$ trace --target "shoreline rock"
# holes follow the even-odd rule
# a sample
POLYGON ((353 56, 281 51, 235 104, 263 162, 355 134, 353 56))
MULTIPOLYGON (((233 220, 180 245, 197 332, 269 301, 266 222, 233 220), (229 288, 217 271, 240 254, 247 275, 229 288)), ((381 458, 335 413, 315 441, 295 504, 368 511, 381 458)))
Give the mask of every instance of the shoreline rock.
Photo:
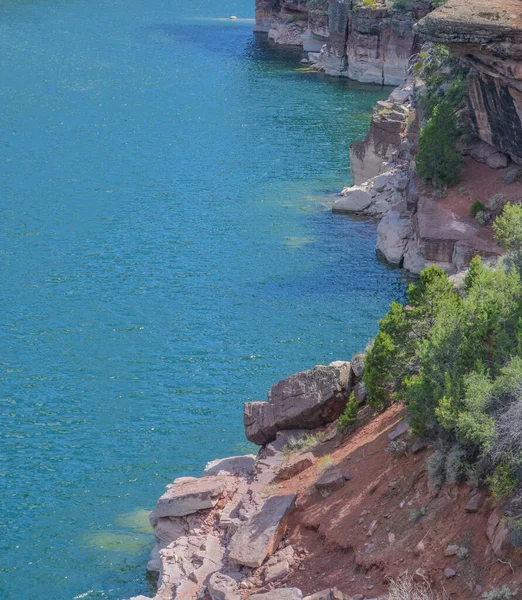
POLYGON ((309 429, 329 423, 338 418, 345 406, 351 392, 352 376, 350 362, 339 362, 328 366, 319 365, 308 371, 296 374, 275 384, 269 393, 267 402, 251 402, 245 404, 244 413, 245 434, 248 440, 259 445, 264 445, 274 441, 279 431, 293 429, 309 429))

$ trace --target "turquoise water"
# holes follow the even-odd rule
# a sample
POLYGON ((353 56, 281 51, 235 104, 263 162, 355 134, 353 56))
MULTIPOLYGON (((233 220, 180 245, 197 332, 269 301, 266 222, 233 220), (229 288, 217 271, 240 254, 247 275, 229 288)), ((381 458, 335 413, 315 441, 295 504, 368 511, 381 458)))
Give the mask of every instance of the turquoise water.
POLYGON ((346 357, 366 345, 391 300, 402 296, 403 276, 375 259, 375 224, 331 215, 323 203, 349 179, 348 146, 365 135, 373 102, 386 96, 388 90, 322 78, 299 70, 299 54, 275 52, 252 34, 252 21, 217 20, 231 14, 252 18, 254 0, 171 2, 164 0, 0 0, 1 251, 0 462, 0 598, 22 600, 117 599, 148 591, 144 570, 152 539, 145 518, 168 482, 180 474, 198 474, 207 460, 252 449, 243 438, 242 402, 263 398, 272 383, 296 371, 346 357))

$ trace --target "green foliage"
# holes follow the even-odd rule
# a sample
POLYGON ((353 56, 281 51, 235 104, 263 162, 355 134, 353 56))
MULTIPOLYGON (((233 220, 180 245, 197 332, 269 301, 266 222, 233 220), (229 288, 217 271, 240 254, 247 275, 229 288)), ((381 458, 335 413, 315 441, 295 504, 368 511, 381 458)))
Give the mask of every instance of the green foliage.
POLYGON ((339 418, 337 427, 338 431, 342 432, 346 431, 349 427, 355 423, 357 418, 358 404, 353 393, 352 393, 345 408, 343 412, 339 418))
POLYGON ((431 486, 435 492, 439 491, 444 481, 445 462, 446 454, 442 448, 436 448, 428 460, 427 468, 429 481, 431 486))
POLYGON ((506 464, 497 466, 492 475, 487 479, 493 499, 496 503, 500 503, 508 497, 514 490, 517 484, 517 482, 512 465, 506 464))
POLYGON ((375 10, 377 9, 377 5, 376 0, 363 0, 362 3, 362 7, 372 9, 370 10, 375 10))
POLYGON ((485 207, 483 203, 479 201, 474 201, 476 202, 473 202, 470 208, 470 213, 473 218, 475 218, 478 212, 484 211, 485 207))
POLYGON ((520 273, 522 269, 522 206, 509 203, 504 206, 502 214, 494 221, 493 227, 496 241, 500 246, 504 248, 507 254, 507 260, 509 267, 517 269, 520 273))
POLYGON ((433 115, 420 132, 419 148, 416 160, 417 173, 427 181, 435 186, 452 185, 458 182, 459 177, 463 162, 461 155, 455 149, 459 135, 458 124, 453 105, 447 102, 443 102, 434 108, 433 115))
POLYGON ((467 272, 465 278, 464 283, 464 287, 467 292, 485 271, 485 267, 480 256, 475 256, 471 261, 467 272))
MULTIPOLYGON (((370 403, 379 410, 398 399, 407 403, 413 431, 418 435, 440 441, 429 462, 428 469, 431 484, 436 490, 445 483, 456 483, 471 474, 474 481, 487 480, 497 500, 512 492, 522 479, 522 327, 522 287, 518 270, 488 269, 478 257, 472 259, 461 296, 456 293, 446 274, 435 266, 422 271, 418 284, 409 286, 405 308, 395 303, 380 324, 380 329, 373 346, 368 352, 364 379, 370 393, 370 403)), ((516 249, 517 238, 522 248, 522 237, 511 221, 502 231, 507 244, 516 249)))

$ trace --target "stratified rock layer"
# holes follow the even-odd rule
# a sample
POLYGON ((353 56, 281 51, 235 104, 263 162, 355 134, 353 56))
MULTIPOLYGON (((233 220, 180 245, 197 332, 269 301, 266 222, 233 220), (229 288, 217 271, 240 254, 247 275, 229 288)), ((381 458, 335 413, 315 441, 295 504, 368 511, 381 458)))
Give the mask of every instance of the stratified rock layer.
POLYGON ((522 44, 522 3, 518 0, 478 0, 471 3, 461 0, 449 0, 445 5, 425 18, 417 24, 416 31, 424 38, 432 42, 446 44, 454 55, 471 69, 467 81, 469 102, 477 135, 484 142, 503 153, 509 155, 514 162, 522 163, 522 44))
POLYGON ((278 431, 290 429, 310 429, 331 422, 340 415, 345 406, 351 390, 351 369, 349 363, 339 363, 334 366, 317 366, 310 370, 296 374, 277 383, 268 394, 268 402, 253 402, 245 404, 244 413, 244 420, 246 436, 249 440, 259 445, 263 445, 275 440, 278 431))
POLYGON ((350 0, 256 0, 256 21, 255 30, 267 32, 269 39, 278 44, 297 46, 302 46, 315 68, 333 76, 343 76, 363 82, 391 85, 399 85, 405 80, 411 55, 416 51, 417 42, 413 32, 413 24, 431 9, 430 0, 413 0, 410 7, 398 10, 383 2, 378 2, 375 7, 364 7, 361 3, 350 0))

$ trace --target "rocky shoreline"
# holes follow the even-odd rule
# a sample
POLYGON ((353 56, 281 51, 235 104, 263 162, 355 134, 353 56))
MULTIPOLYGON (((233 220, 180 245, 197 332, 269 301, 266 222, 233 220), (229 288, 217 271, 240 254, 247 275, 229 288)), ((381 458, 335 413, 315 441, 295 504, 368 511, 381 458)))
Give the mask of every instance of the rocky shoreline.
MULTIPOLYGON (((268 402, 245 403, 244 415, 246 438, 261 446, 258 454, 216 460, 208 464, 201 478, 187 477, 178 478, 167 487, 150 516, 156 542, 147 571, 158 579, 158 590, 153 600, 185 600, 199 598, 226 600, 287 598, 291 600, 303 598, 299 589, 278 590, 277 595, 272 592, 278 581, 297 569, 308 552, 303 548, 294 548, 285 542, 288 517, 296 508, 296 494, 281 495, 277 493, 277 483, 290 479, 314 464, 315 460, 310 448, 333 439, 337 434, 336 420, 344 409, 351 393, 355 392, 360 403, 365 399, 364 387, 361 381, 364 367, 364 355, 357 355, 352 362, 339 361, 327 366, 318 366, 278 382, 268 394, 268 402)), ((347 474, 334 467, 325 470, 314 485, 323 497, 332 493, 350 479, 347 474)), ((321 595, 307 596, 308 600, 349 598, 337 590, 329 590, 321 595)), ((358 425, 367 422, 373 412, 368 406, 359 410, 358 425)), ((146 600, 143 595, 131 600, 146 600)))
MULTIPOLYGON (((150 516, 156 542, 147 570, 158 582, 153 600, 393 600, 398 597, 388 594, 389 583, 410 577, 462 600, 482 597, 482 590, 501 581, 516 591, 522 586, 521 558, 510 542, 510 531, 499 508, 478 488, 467 485, 448 487, 438 494, 428 484, 425 459, 431 443, 413 436, 403 406, 395 405, 379 416, 365 402, 367 396, 363 381, 365 355, 357 354, 348 362, 341 361, 290 376, 274 385, 265 403, 247 403, 244 409, 246 437, 262 445, 257 454, 224 458, 208 463, 201 478, 182 477, 169 484, 150 516), (340 428, 338 417, 353 393, 358 405, 355 422, 346 429, 340 428)), ((151 600, 142 595, 130 600, 151 600)))

